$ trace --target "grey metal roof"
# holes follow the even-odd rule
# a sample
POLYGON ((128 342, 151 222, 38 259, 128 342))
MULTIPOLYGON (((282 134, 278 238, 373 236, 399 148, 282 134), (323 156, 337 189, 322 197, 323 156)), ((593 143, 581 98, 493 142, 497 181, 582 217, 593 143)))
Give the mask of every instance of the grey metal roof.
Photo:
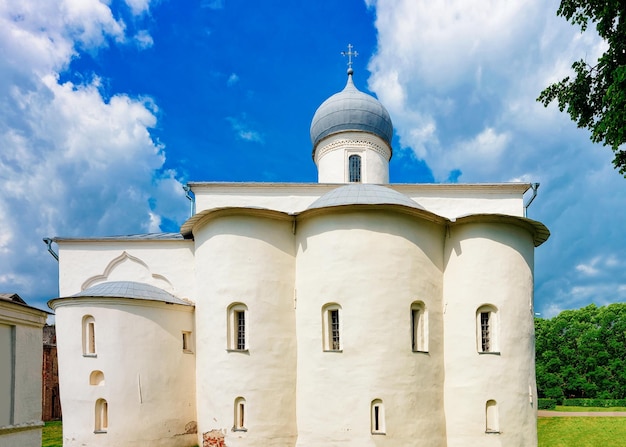
POLYGON ((26 305, 26 303, 18 294, 14 293, 0 293, 0 299, 3 300, 26 305))
POLYGON ((57 242, 61 241, 88 240, 110 241, 117 240, 135 240, 139 241, 146 240, 180 240, 184 239, 181 233, 154 233, 138 234, 124 235, 110 236, 88 237, 81 237, 77 238, 73 237, 56 237, 51 240, 57 242))
POLYGON ((136 299, 152 301, 157 301, 174 304, 179 304, 188 306, 193 304, 178 298, 162 289, 145 283, 134 282, 130 281, 114 281, 112 282, 106 282, 95 285, 69 297, 69 298, 92 297, 106 297, 119 298, 136 299))
POLYGON ((358 90, 354 84, 350 73, 345 88, 340 92, 335 94, 322 103, 313 117, 310 132, 311 139, 314 149, 320 140, 327 136, 340 132, 352 130, 369 132, 379 136, 391 146, 393 127, 390 116, 382 104, 375 98, 358 90))
POLYGON ((388 204, 395 205, 399 205, 424 210, 424 208, 416 202, 408 197, 392 189, 378 185, 372 184, 352 183, 335 189, 322 196, 310 205, 306 210, 328 207, 359 204, 376 205, 388 204))

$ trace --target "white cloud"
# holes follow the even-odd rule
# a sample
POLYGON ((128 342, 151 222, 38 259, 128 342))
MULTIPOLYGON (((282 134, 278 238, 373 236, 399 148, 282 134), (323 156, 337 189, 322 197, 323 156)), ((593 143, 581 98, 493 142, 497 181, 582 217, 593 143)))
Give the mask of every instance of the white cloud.
POLYGON ((250 128, 249 124, 245 122, 245 115, 243 118, 227 117, 227 119, 236 135, 238 139, 250 142, 264 143, 264 139, 260 132, 254 130, 250 128))
MULTIPOLYGON (((5 2, 0 5, 0 45, 5 54, 0 60, 0 150, 0 224, 3 229, 0 239, 0 271, 7 272, 0 277, 0 289, 19 292, 28 302, 33 298, 49 298, 56 282, 56 263, 46 253, 42 238, 46 236, 84 236, 157 231, 164 215, 178 220, 185 217, 184 194, 174 172, 162 170, 165 159, 164 148, 150 136, 150 129, 156 125, 158 110, 150 98, 133 98, 123 94, 103 98, 101 81, 97 76, 83 84, 59 83, 59 74, 80 50, 93 51, 112 42, 127 41, 123 21, 114 18, 107 4, 92 0, 41 2, 22 0, 18 2, 5 2)), ((132 2, 133 12, 144 10, 148 2, 132 2)))
POLYGON ((130 8, 133 15, 140 15, 148 11, 150 4, 150 0, 125 0, 125 2, 130 8))
POLYGON ((149 48, 153 46, 154 42, 152 37, 147 30, 139 30, 141 31, 137 32, 134 38, 139 48, 144 49, 149 48))
POLYGON ((227 82, 227 86, 231 87, 237 83, 238 83, 239 79, 238 75, 234 73, 233 73, 228 77, 227 82))
POLYGON ((536 250, 536 302, 540 311, 579 307, 592 301, 598 303, 625 299, 617 292, 619 285, 626 283, 626 268, 618 268, 626 252, 623 223, 626 219, 626 195, 617 193, 624 189, 625 179, 611 167, 611 150, 590 143, 588 131, 580 129, 554 105, 544 108, 536 99, 544 87, 570 73, 572 62, 585 57, 592 64, 606 47, 592 29, 581 35, 579 28, 556 16, 559 0, 500 1, 496 0, 453 0, 442 2, 419 0, 365 0, 376 12, 377 50, 369 62, 370 76, 369 85, 390 112, 398 136, 394 156, 403 150, 409 150, 429 165, 436 180, 456 179, 458 171, 462 182, 493 182, 515 180, 541 183, 539 194, 529 211, 530 217, 544 222, 552 232, 550 240, 536 250), (589 262, 597 257, 596 265, 589 262))

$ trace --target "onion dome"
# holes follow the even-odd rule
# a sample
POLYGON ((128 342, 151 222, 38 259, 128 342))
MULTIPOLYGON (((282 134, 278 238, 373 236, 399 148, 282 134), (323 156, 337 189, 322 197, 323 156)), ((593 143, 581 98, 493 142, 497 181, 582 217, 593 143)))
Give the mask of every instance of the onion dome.
POLYGON ((383 105, 372 96, 358 90, 355 86, 352 77, 353 71, 350 67, 348 71, 348 79, 345 88, 340 92, 335 94, 322 103, 316 112, 311 123, 310 134, 314 149, 324 137, 346 131, 362 131, 374 134, 381 138, 391 147, 393 128, 389 114, 383 105))

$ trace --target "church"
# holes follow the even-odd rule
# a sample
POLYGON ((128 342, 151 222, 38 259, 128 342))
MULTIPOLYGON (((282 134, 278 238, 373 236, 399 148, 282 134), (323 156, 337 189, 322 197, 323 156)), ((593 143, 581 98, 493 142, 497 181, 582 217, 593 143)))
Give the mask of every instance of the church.
POLYGON ((393 128, 389 113, 376 98, 357 89, 350 64, 345 87, 322 103, 311 122, 312 157, 318 169, 318 183, 238 183, 192 182, 187 185, 196 207, 179 232, 91 238, 53 238, 58 246, 60 297, 48 302, 56 315, 64 446, 289 447, 348 446, 443 447, 536 446, 537 395, 535 382, 533 308, 534 249, 550 237, 545 225, 525 217, 524 194, 532 188, 530 183, 458 184, 389 184, 393 128))

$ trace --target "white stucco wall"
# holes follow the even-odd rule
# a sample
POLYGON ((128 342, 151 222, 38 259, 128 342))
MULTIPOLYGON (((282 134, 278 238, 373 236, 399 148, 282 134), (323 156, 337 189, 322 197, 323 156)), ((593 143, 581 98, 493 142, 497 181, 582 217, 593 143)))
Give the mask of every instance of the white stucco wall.
MULTIPOLYGON (((523 216, 524 194, 531 185, 524 183, 498 184, 391 184, 383 185, 406 195, 430 211, 443 217, 454 218, 470 214, 487 213, 523 216)), ((207 209, 231 207, 256 207, 276 210, 289 213, 301 212, 324 194, 343 185, 333 184, 240 183, 193 183, 192 187, 196 198, 196 211, 200 212, 207 209)))
POLYGON ((95 240, 59 240, 59 292, 62 297, 70 296, 98 283, 109 281, 134 281, 154 285, 180 298, 184 298, 194 301, 196 293, 194 279, 193 241, 181 240, 170 241, 148 240, 135 241, 129 240, 95 240))
POLYGON ((0 357, 3 363, 0 369, 1 400, 0 405, 0 445, 4 447, 40 447, 41 441, 42 387, 42 359, 43 353, 42 328, 45 323, 47 314, 40 310, 14 303, 0 300, 0 357))
POLYGON ((96 298, 92 299, 66 299, 55 302, 61 399, 64 415, 63 431, 64 447, 79 446, 174 446, 187 447, 196 444, 196 433, 185 434, 196 420, 195 403, 195 359, 193 353, 184 353, 182 347, 182 330, 194 333, 193 306, 174 305, 139 300, 96 298), (85 315, 92 315, 95 321, 96 356, 84 356, 82 349, 82 320, 85 315), (105 399, 108 404, 108 427, 105 433, 95 433, 95 407, 97 399, 105 399), (90 373, 100 370, 104 375, 104 385, 90 385, 90 373))
POLYGON ((196 278, 199 292, 196 308, 197 344, 197 387, 199 434, 207 433, 214 438, 224 436, 228 447, 247 446, 293 446, 297 435, 295 416, 296 351, 294 309, 294 245, 291 220, 283 221, 241 214, 220 217, 206 221, 194 230, 196 245, 196 278), (227 309, 234 301, 247 305, 246 325, 247 351, 227 351, 227 309), (240 396, 246 399, 246 431, 234 431, 234 400, 240 396))
POLYGON ((318 170, 318 183, 349 183, 349 175, 348 158, 352 155, 359 155, 361 159, 361 183, 384 184, 389 183, 389 160, 391 156, 391 149, 380 137, 364 132, 343 132, 339 134, 333 135, 321 141, 316 148, 314 157, 318 170))
POLYGON ((536 403, 536 388, 534 372, 534 335, 532 301, 533 291, 533 244, 531 236, 524 229, 509 225, 474 223, 452 227, 446 241, 446 253, 444 278, 445 394, 446 429, 449 447, 485 446, 537 446, 536 409, 530 402, 529 386, 536 403), (478 353, 476 310, 485 303, 497 307, 498 327, 497 331, 498 353, 478 353), (488 400, 496 400, 500 424, 500 434, 485 433, 485 405, 488 400))
POLYGON ((417 438, 423 446, 445 446, 445 431, 443 407, 443 332, 441 308, 442 282, 442 253, 443 228, 399 214, 378 211, 356 212, 319 215, 299 221, 297 231, 297 298, 298 382, 297 388, 298 446, 331 445, 372 446, 378 445, 399 446, 414 445, 417 438), (411 352, 410 305, 415 300, 424 301, 429 315, 429 353, 411 352), (327 302, 341 305, 340 315, 342 352, 324 352, 322 348, 322 308, 327 302), (373 399, 382 399, 386 415, 386 435, 371 435, 370 406, 373 399))

